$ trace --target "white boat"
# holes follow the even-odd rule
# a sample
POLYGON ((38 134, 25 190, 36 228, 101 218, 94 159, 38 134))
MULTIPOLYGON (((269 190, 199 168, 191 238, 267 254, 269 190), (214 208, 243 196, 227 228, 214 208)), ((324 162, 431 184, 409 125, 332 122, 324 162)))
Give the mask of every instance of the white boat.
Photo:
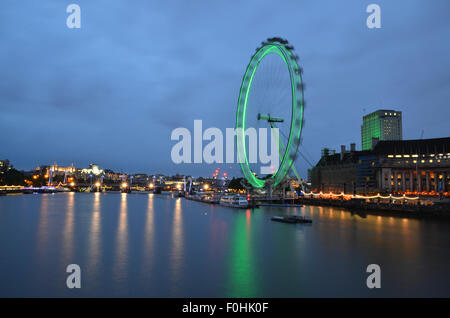
POLYGON ((229 196, 231 195, 227 195, 220 198, 219 204, 223 206, 237 208, 248 208, 249 206, 248 200, 244 197, 242 197, 237 195, 229 196))

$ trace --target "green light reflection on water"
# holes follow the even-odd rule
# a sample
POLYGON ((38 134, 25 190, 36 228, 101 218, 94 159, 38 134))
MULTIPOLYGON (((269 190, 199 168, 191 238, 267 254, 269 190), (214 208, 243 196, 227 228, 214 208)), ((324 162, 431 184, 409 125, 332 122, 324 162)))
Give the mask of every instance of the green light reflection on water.
POLYGON ((229 286, 229 297, 255 297, 258 290, 256 279, 256 271, 251 244, 252 239, 251 234, 251 211, 246 209, 246 212, 241 211, 237 212, 240 213, 232 227, 233 229, 231 241, 231 251, 229 267, 229 272, 230 276, 228 280, 229 286))

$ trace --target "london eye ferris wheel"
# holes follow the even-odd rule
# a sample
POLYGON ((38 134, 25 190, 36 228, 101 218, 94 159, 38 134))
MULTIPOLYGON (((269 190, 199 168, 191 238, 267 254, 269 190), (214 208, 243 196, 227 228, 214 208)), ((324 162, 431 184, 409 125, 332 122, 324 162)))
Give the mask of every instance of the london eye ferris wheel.
POLYGON ((298 59, 293 47, 284 39, 275 37, 268 39, 257 48, 248 65, 244 74, 239 95, 236 116, 237 142, 237 150, 242 172, 252 187, 261 188, 268 184, 275 187, 281 183, 291 168, 295 170, 293 166, 301 139, 301 135, 303 124, 303 113, 304 107, 302 71, 298 64, 298 59), (252 162, 249 158, 249 144, 244 133, 246 129, 251 127, 258 128, 278 129, 279 166, 273 168, 270 174, 264 175, 258 175, 261 162, 252 162))

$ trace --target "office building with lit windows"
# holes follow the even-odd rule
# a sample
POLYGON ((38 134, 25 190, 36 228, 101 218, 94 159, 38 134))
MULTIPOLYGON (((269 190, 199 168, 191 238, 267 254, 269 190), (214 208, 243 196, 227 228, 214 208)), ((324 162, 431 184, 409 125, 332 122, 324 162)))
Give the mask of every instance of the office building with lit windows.
POLYGON ((396 140, 402 140, 402 114, 400 111, 390 110, 379 110, 363 117, 363 123, 361 127, 361 142, 362 150, 371 150, 377 141, 396 140))
POLYGON ((450 192, 450 138, 437 138, 435 139, 395 141, 389 141, 381 142, 374 148, 373 152, 378 158, 377 184, 377 188, 390 192, 399 193, 434 194, 450 192))
POLYGON ((371 150, 356 151, 353 143, 349 151, 342 145, 340 153, 324 153, 318 163, 311 171, 311 181, 313 191, 333 192, 353 194, 370 193, 391 193, 424 195, 435 196, 439 195, 450 196, 450 138, 436 138, 434 139, 381 141, 377 142, 371 150))

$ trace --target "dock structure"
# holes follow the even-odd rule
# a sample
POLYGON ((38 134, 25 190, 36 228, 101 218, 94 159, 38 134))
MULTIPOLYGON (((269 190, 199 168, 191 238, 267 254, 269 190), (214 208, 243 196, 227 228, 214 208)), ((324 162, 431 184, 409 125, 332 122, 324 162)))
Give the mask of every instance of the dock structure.
MULTIPOLYGON (((355 198, 349 199, 339 198, 306 196, 284 197, 286 198, 273 196, 271 197, 257 196, 256 195, 251 197, 251 206, 248 208, 262 207, 300 208, 307 205, 314 206, 328 206, 346 209, 352 212, 367 214, 385 214, 412 217, 450 217, 450 199, 440 200, 436 198, 433 200, 427 197, 418 197, 414 200, 402 199, 402 197, 393 197, 389 199, 385 199, 375 196, 371 199, 363 198, 355 198)), ((220 193, 212 193, 208 195, 192 195, 186 196, 186 199, 211 204, 219 204, 221 195, 220 193)))

